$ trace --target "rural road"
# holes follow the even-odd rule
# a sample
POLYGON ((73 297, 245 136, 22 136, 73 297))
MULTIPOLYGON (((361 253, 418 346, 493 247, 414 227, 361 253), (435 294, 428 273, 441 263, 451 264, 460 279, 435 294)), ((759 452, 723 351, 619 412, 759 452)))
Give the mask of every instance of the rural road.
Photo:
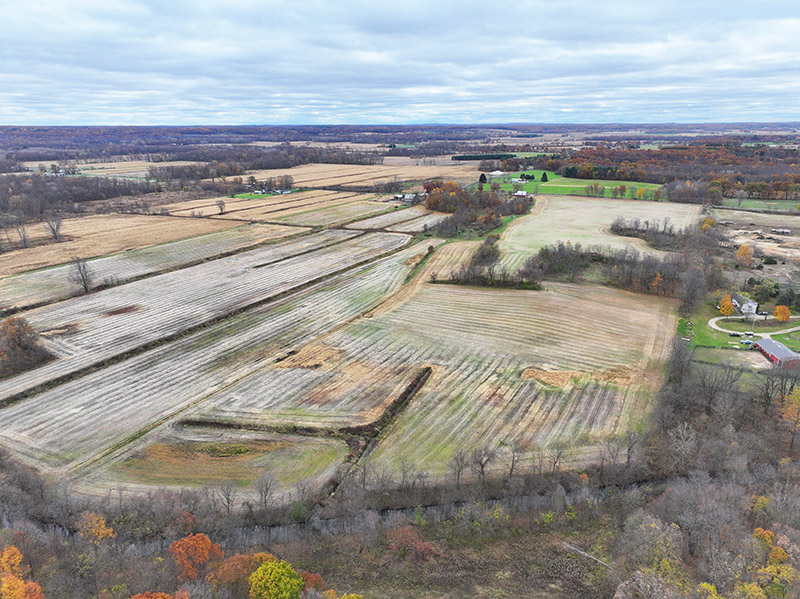
MULTIPOLYGON (((717 324, 717 321, 724 320, 729 317, 723 316, 711 318, 708 322, 709 326, 713 329, 728 333, 735 332, 741 333, 741 331, 735 331, 723 328, 717 324)), ((800 326, 790 328, 770 333, 758 333, 754 331, 755 336, 766 338, 771 338, 771 335, 776 334, 782 334, 800 330, 800 326)), ((775 316, 767 316, 766 320, 775 320, 775 316)), ((800 316, 791 316, 790 319, 800 319, 800 316)))

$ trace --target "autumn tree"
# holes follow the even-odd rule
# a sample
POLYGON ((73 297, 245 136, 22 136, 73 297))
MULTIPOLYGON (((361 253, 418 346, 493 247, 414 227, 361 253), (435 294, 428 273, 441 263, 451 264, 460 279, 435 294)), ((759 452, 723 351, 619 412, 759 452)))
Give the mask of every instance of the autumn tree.
POLYGON ((7 545, 0 553, 0 599, 43 599, 43 594, 41 588, 37 583, 25 580, 29 573, 29 568, 23 564, 23 555, 15 545, 7 545))
POLYGON ((243 596, 248 588, 248 578, 262 563, 278 561, 273 555, 265 553, 256 553, 254 554, 240 554, 234 555, 224 560, 212 572, 207 575, 206 580, 215 590, 221 587, 225 588, 235 597, 243 596))
POLYGON ((793 449, 794 444, 797 431, 800 424, 800 389, 797 389, 785 397, 781 409, 781 414, 783 419, 789 426, 791 433, 791 439, 789 449, 793 449))
POLYGON ((730 294, 723 297, 720 301, 720 313, 725 316, 733 315, 735 311, 730 294))
POLYGON ((778 305, 775 309, 773 314, 776 319, 780 322, 786 322, 790 319, 791 313, 790 309, 784 305, 778 305))
POLYGON ((169 548, 173 559, 178 569, 178 581, 184 582, 196 579, 199 574, 198 568, 205 565, 210 561, 222 559, 223 552, 218 544, 212 544, 209 538, 203 533, 189 535, 172 543, 169 548))
POLYGON ((105 519, 101 516, 92 512, 85 512, 82 516, 78 523, 78 531, 81 536, 91 541, 95 546, 99 546, 103 540, 116 537, 116 533, 111 527, 107 525, 105 519))
POLYGON ((250 590, 249 599, 298 599, 299 595, 305 584, 303 579, 286 561, 269 561, 264 563, 249 576, 250 590))
POLYGON ((219 214, 224 214, 226 206, 224 200, 220 199, 215 203, 219 211, 219 214))
POLYGON ((748 245, 741 245, 736 253, 737 259, 742 266, 751 266, 753 262, 752 251, 752 247, 748 245))

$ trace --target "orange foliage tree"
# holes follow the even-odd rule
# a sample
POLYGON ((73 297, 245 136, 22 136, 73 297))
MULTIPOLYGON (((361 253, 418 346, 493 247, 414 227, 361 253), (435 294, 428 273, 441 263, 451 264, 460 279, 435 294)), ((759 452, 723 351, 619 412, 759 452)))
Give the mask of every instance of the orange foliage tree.
POLYGON ((790 319, 791 313, 790 309, 786 306, 782 305, 778 305, 775 309, 773 314, 776 319, 780 322, 786 322, 790 319))
POLYGON ((226 587, 232 596, 238 597, 244 595, 249 585, 248 578, 261 564, 278 560, 272 554, 262 553, 254 554, 237 554, 226 559, 206 577, 206 581, 213 586, 215 590, 222 586, 226 587))
POLYGON ((81 536, 88 539, 96 545, 100 545, 101 542, 106 539, 114 538, 116 534, 111 526, 107 526, 105 519, 101 516, 92 512, 85 512, 81 517, 78 523, 78 531, 81 536))
POLYGON ((210 540, 206 535, 200 533, 189 535, 172 543, 169 548, 173 559, 179 571, 178 580, 184 582, 196 579, 199 574, 198 568, 213 560, 223 559, 223 552, 218 544, 212 544, 210 540))
POLYGON ((752 252, 751 246, 747 245, 741 245, 736 253, 737 258, 741 265, 746 266, 751 266, 753 261, 752 252))
POLYGON ((28 575, 29 569, 23 565, 23 555, 16 546, 8 545, 0 553, 0 599, 43 599, 43 594, 40 586, 34 582, 27 582, 23 579, 28 575))
POLYGON ((720 314, 727 316, 733 315, 735 311, 730 294, 723 296, 720 302, 720 314))

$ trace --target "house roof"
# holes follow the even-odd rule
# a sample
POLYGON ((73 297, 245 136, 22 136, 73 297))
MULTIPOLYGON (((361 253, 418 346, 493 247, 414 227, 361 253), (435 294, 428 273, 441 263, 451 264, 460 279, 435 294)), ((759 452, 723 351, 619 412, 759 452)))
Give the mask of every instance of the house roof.
POLYGON ((781 343, 768 338, 756 341, 753 345, 773 355, 781 361, 786 360, 800 360, 800 354, 797 353, 791 350, 781 343))
POLYGON ((497 170, 496 171, 490 172, 489 175, 492 176, 500 176, 505 174, 503 171, 497 170))

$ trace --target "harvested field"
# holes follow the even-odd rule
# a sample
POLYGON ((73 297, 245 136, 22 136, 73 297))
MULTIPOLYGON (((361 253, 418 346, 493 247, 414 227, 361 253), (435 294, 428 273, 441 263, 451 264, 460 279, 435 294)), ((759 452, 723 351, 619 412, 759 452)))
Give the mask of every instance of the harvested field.
POLYGON ((653 221, 668 218, 678 228, 696 223, 700 216, 700 207, 695 205, 606 199, 539 196, 536 200, 536 206, 531 214, 514 220, 501 235, 500 247, 502 254, 501 265, 513 270, 519 268, 527 258, 543 247, 561 241, 581 244, 585 247, 600 245, 615 248, 635 247, 640 250, 659 254, 641 239, 614 235, 609 230, 611 223, 619 216, 653 221))
MULTIPOLYGON (((185 166, 199 163, 190 161, 175 161, 153 162, 142 160, 126 160, 128 161, 98 162, 79 163, 75 164, 82 175, 124 178, 130 178, 143 179, 147 178, 149 167, 185 166)), ((52 162, 44 161, 30 161, 22 163, 28 168, 36 170, 39 164, 45 164, 48 168, 52 162)))
MULTIPOLYGON (((105 467, 107 460, 96 459, 107 452, 111 462, 128 457, 154 440, 150 434, 127 444, 126 440, 151 430, 157 439, 160 422, 166 423, 196 405, 202 413, 207 402, 215 402, 221 393, 267 368, 271 369, 278 359, 376 305, 398 289, 413 266, 408 259, 421 253, 420 246, 413 246, 370 264, 322 282, 296 294, 255 309, 249 310, 185 337, 69 382, 1 410, 4 425, 0 431, 0 440, 14 453, 39 466, 48 466, 50 472, 69 472, 80 465, 105 467)), ((267 400, 260 391, 251 401, 267 400)), ((243 406, 239 411, 246 415, 249 407, 243 406)), ((231 412, 237 406, 224 406, 231 412)), ((90 468, 87 474, 95 478, 90 468)))
POLYGON ((97 363, 242 309, 387 252, 400 248, 408 242, 408 236, 391 233, 371 233, 364 235, 342 230, 330 230, 324 232, 238 254, 192 267, 156 276, 24 313, 24 317, 45 337, 47 347, 60 358, 44 366, 0 382, 0 401, 9 395, 97 363), (135 305, 135 310, 118 313, 112 311, 135 305))
MULTIPOLYGON (((65 263, 77 256, 88 258, 164 243, 232 228, 238 225, 232 222, 183 218, 171 218, 166 216, 109 214, 65 219, 61 231, 64 238, 62 242, 11 251, 0 255, 0 277, 65 263)), ((29 227, 32 235, 45 236, 44 224, 29 227)))
POLYGON ((352 223, 345 227, 355 229, 385 229, 388 227, 423 217, 432 213, 422 206, 415 206, 403 209, 399 208, 391 212, 371 218, 352 223))
POLYGON ((286 169, 260 170, 249 173, 260 180, 286 175, 292 176, 297 187, 308 187, 321 188, 333 186, 367 187, 382 182, 389 182, 397 179, 401 181, 416 181, 436 178, 451 179, 461 183, 474 183, 478 177, 477 164, 460 164, 452 163, 440 165, 360 165, 328 164, 309 164, 286 169))
MULTIPOLYGON (((193 263, 275 239, 301 233, 307 229, 260 224, 241 226, 191 238, 124 252, 88 261, 95 285, 100 285, 113 281, 120 281, 193 263)), ((79 291, 71 278, 73 268, 71 264, 22 273, 0 279, 0 311, 13 307, 21 308, 62 299, 74 295, 79 291)))
POLYGON ((412 300, 369 320, 361 320, 341 332, 341 347, 358 340, 363 355, 401 356, 404 363, 433 366, 433 375, 371 456, 376 465, 396 469, 401 459, 435 474, 445 474, 453 452, 460 448, 468 450, 513 439, 531 448, 561 441, 571 442, 577 451, 584 452, 604 437, 624 429, 646 412, 650 396, 661 382, 670 336, 675 324, 673 302, 603 288, 550 284, 548 292, 494 291, 437 285, 426 286, 412 300), (583 314, 574 326, 557 318, 556 314, 583 314), (600 313, 590 307, 599 303, 610 308, 600 313), (531 378, 532 370, 553 373, 531 378))
MULTIPOLYGON (((375 198, 375 194, 359 194, 352 192, 336 192, 324 190, 308 191, 276 196, 268 196, 257 199, 242 199, 231 205, 226 204, 225 212, 221 215, 215 206, 213 213, 209 213, 213 219, 229 219, 253 221, 258 220, 289 222, 285 217, 303 214, 316 210, 363 202, 375 198)), ((202 210, 188 210, 184 209, 173 212, 183 216, 202 213, 202 210)), ((394 204, 381 204, 385 209, 394 204)))
POLYGON ((342 204, 278 218, 277 221, 307 226, 332 226, 368 216, 380 212, 392 209, 396 204, 389 202, 365 201, 353 201, 355 202, 342 204))
MULTIPOLYGON (((166 210, 172 214, 187 216, 193 214, 201 216, 209 216, 220 215, 216 202, 220 200, 225 201, 225 212, 235 212, 265 206, 273 206, 291 204, 299 199, 317 199, 325 197, 329 198, 336 197, 340 192, 321 190, 317 190, 310 192, 296 192, 291 194, 273 195, 255 195, 255 197, 230 197, 224 196, 195 200, 164 205, 159 209, 166 210)), ((355 194, 349 193, 350 197, 355 194)))
POLYGON ((418 233, 434 227, 440 222, 449 216, 448 214, 432 213, 412 220, 395 225, 387 227, 388 231, 411 233, 418 233))

